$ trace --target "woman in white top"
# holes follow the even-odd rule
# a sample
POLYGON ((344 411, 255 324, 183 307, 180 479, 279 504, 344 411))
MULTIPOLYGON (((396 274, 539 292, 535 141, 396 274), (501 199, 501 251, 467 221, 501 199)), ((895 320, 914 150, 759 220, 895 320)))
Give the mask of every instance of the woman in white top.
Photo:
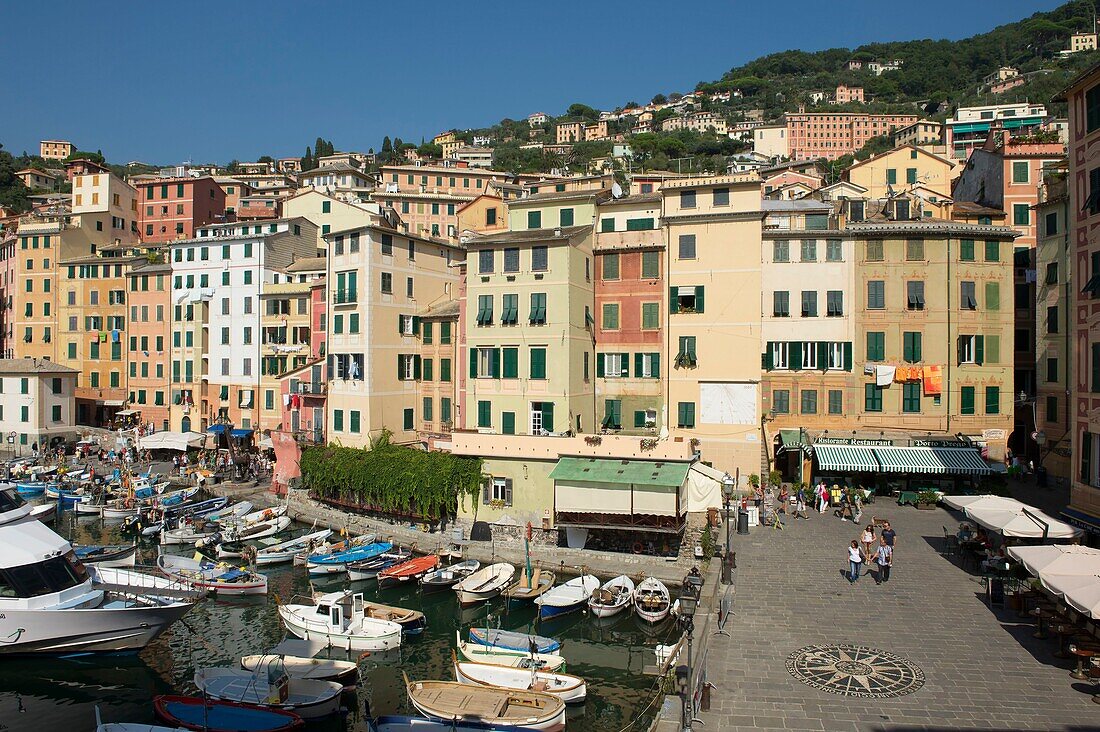
POLYGON ((848 551, 849 571, 848 576, 850 584, 856 582, 860 575, 860 569, 864 559, 863 555, 856 540, 852 540, 848 551))
POLYGON ((862 544, 864 557, 868 563, 872 560, 873 551, 876 547, 876 539, 874 525, 867 525, 861 536, 860 540, 862 544))

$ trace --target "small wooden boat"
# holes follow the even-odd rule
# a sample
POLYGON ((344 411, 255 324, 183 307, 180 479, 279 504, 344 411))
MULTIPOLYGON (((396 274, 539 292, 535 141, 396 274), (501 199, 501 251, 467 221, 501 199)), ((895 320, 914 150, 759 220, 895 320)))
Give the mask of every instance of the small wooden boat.
POLYGON ((253 505, 250 501, 242 501, 206 515, 206 519, 210 521, 225 522, 242 517, 252 511, 253 505))
POLYGON ((499 595, 504 589, 512 583, 516 570, 513 565, 505 563, 497 563, 482 568, 452 586, 458 597, 460 605, 464 607, 483 602, 499 595))
POLYGON ((657 623, 668 617, 671 606, 670 596, 667 587, 660 581, 652 577, 647 577, 639 583, 634 593, 634 604, 637 615, 642 619, 650 623, 657 623))
POLYGON ((247 525, 233 526, 224 529, 220 532, 226 541, 237 542, 252 541, 276 535, 287 529, 293 520, 285 515, 247 525))
POLYGON ((364 600, 363 605, 366 616, 374 619, 391 621, 401 625, 404 634, 409 635, 421 633, 426 628, 426 616, 421 611, 403 608, 364 600))
POLYGON ((520 579, 501 593, 508 605, 514 607, 532 602, 552 588, 557 576, 552 572, 535 568, 530 578, 522 571, 520 579))
POLYGON ((259 549, 255 557, 255 565, 262 566, 291 562, 296 554, 315 546, 322 544, 333 532, 329 529, 325 529, 291 539, 259 549))
POLYGON ((525 653, 532 650, 538 653, 550 653, 561 649, 561 642, 553 638, 513 631, 482 627, 468 629, 470 641, 476 643, 488 646, 499 647, 525 653))
POLYGON ((136 563, 136 555, 137 547, 135 543, 128 545, 74 545, 73 549, 76 556, 82 563, 103 567, 134 567, 136 563))
POLYGON ((592 594, 600 587, 600 580, 593 575, 582 575, 552 589, 545 593, 534 601, 539 608, 539 619, 545 619, 570 613, 584 608, 592 594))
POLYGON ((430 571, 438 567, 439 563, 439 557, 433 554, 414 558, 387 568, 379 572, 377 576, 378 585, 379 589, 405 583, 416 582, 430 571))
POLYGON ((384 553, 372 558, 347 564, 347 573, 350 581, 363 581, 377 578, 379 572, 409 560, 412 556, 411 550, 399 548, 392 551, 384 553))
POLYGON ((41 481, 17 481, 15 485, 17 492, 25 498, 43 495, 49 483, 41 481))
POLYGON ((367 613, 362 594, 348 592, 323 593, 313 604, 288 604, 278 606, 279 616, 289 632, 301 639, 318 641, 326 645, 350 651, 382 651, 400 647, 403 630, 401 625, 392 621, 373 618, 367 613))
POLYGON ((333 681, 346 686, 355 683, 358 678, 358 666, 357 662, 334 659, 315 658, 315 656, 326 648, 323 644, 295 639, 288 639, 279 644, 266 654, 249 655, 241 658, 241 668, 255 673, 266 674, 273 659, 282 663, 281 667, 291 679, 299 679, 333 681))
POLYGON ((167 576, 196 588, 211 591, 223 596, 266 594, 268 589, 268 579, 264 575, 223 563, 218 563, 208 560, 161 554, 157 559, 157 567, 167 576))
POLYGON ((343 685, 334 682, 291 678, 281 667, 281 661, 276 658, 264 669, 264 674, 255 674, 247 670, 230 668, 205 668, 195 671, 194 684, 205 696, 221 700, 258 705, 295 713, 305 720, 321 719, 339 711, 343 685))
POLYGON ((451 588, 460 581, 477 571, 480 567, 480 562, 473 560, 466 560, 449 566, 438 569, 423 576, 420 581, 421 592, 425 594, 443 591, 451 588))
POLYGON ((474 662, 509 666, 510 667, 534 670, 559 671, 565 668, 565 660, 561 655, 545 653, 534 653, 512 650, 501 647, 489 646, 477 643, 462 641, 459 631, 456 631, 456 646, 459 653, 466 659, 474 662))
POLYGON ((311 555, 307 558, 306 566, 311 577, 345 572, 348 563, 369 559, 391 550, 394 546, 389 542, 372 542, 367 544, 356 546, 343 550, 311 555))
POLYGON ((220 700, 168 695, 154 696, 154 710, 158 718, 179 728, 201 732, 240 732, 245 729, 251 732, 289 732, 300 730, 304 725, 303 718, 293 712, 256 705, 220 700))
POLYGON ((160 537, 160 545, 167 546, 194 544, 199 541, 213 536, 219 533, 219 526, 215 523, 198 520, 192 523, 186 523, 176 528, 162 530, 160 537))
POLYGON ((618 614, 632 604, 635 587, 634 582, 626 575, 620 575, 604 583, 588 600, 588 606, 591 613, 597 618, 610 617, 618 614))
POLYGON ((581 677, 545 671, 534 671, 498 665, 463 661, 453 658, 456 679, 459 683, 471 685, 498 687, 551 694, 567 704, 575 704, 584 703, 586 696, 586 683, 581 677))
POLYGON ((422 714, 431 719, 450 721, 458 719, 507 726, 518 729, 557 732, 565 728, 566 706, 559 698, 545 693, 485 686, 473 686, 446 681, 409 681, 406 675, 406 687, 410 702, 422 714))
POLYGON ((44 523, 51 523, 56 519, 57 507, 57 503, 46 503, 33 507, 30 513, 30 517, 44 523))

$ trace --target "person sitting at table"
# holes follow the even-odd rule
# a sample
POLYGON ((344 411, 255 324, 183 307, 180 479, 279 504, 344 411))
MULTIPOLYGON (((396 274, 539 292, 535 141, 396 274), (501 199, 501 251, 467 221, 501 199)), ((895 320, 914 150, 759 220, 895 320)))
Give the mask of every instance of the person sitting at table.
POLYGON ((975 543, 979 544, 981 549, 989 549, 991 545, 990 539, 984 528, 978 526, 977 532, 973 540, 975 543))
POLYGON ((986 552, 986 559, 982 560, 981 566, 983 573, 991 573, 1005 570, 1009 564, 1003 546, 994 553, 987 549, 986 552))
POLYGON ((957 537, 960 543, 969 541, 972 537, 972 528, 969 523, 962 522, 959 526, 957 537))

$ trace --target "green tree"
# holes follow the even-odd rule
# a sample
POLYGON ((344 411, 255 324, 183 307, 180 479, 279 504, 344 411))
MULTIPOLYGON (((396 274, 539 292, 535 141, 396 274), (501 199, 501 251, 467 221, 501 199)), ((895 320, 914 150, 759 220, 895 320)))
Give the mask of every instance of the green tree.
POLYGON ((98 151, 94 152, 77 150, 65 158, 65 163, 74 160, 86 159, 99 164, 104 164, 105 160, 101 152, 98 151))
POLYGON ((258 157, 257 162, 260 163, 274 163, 274 159, 271 156, 265 155, 258 157))
POLYGON ((658 93, 652 98, 651 103, 654 104, 664 104, 668 102, 667 98, 664 94, 658 93))
POLYGON ((578 117, 583 119, 598 120, 599 116, 599 111, 587 105, 575 103, 569 106, 567 110, 566 115, 570 117, 578 117))
POLYGON ((305 171, 311 170, 316 167, 316 163, 312 153, 311 149, 308 145, 304 155, 300 160, 300 165, 302 170, 305 171))
POLYGON ((0 205, 14 210, 19 213, 27 212, 30 208, 30 204, 27 198, 29 191, 23 183, 15 174, 19 169, 13 156, 3 149, 4 145, 0 144, 0 205))

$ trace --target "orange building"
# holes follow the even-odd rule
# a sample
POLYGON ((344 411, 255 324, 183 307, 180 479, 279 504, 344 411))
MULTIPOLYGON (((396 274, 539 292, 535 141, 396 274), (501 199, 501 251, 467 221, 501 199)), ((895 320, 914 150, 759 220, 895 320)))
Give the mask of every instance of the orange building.
POLYGON ((171 266, 166 263, 139 264, 134 264, 129 277, 128 376, 129 408, 140 412, 141 422, 153 424, 157 430, 169 429, 169 391, 167 367, 170 357, 169 343, 171 316, 171 266))

